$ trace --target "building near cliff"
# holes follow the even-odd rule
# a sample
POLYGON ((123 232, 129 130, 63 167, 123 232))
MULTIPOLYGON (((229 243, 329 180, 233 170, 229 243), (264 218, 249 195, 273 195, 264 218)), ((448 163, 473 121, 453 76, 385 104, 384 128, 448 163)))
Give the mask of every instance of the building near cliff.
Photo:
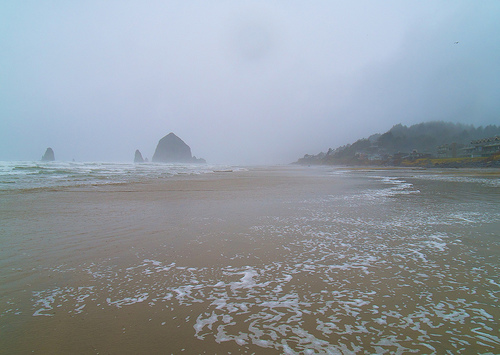
POLYGON ((456 158, 462 155, 462 151, 465 146, 464 144, 450 143, 452 144, 444 144, 437 147, 437 151, 436 154, 438 158, 456 158))
POLYGON ((492 155, 500 152, 500 136, 496 136, 494 137, 484 138, 482 139, 471 141, 470 145, 464 148, 462 148, 463 156, 472 157, 488 157, 492 155))

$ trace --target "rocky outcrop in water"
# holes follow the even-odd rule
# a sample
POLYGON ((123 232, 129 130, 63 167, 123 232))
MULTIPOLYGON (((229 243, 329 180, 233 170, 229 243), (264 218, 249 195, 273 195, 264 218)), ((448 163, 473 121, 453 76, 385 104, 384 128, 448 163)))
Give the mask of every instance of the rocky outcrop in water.
POLYGON ((54 161, 55 159, 54 151, 50 148, 51 147, 47 148, 43 156, 42 155, 41 161, 54 161))
POLYGON ((174 162, 189 163, 205 163, 204 159, 198 159, 192 156, 190 147, 181 139, 173 133, 169 133, 169 134, 161 139, 158 144, 152 159, 153 162, 159 162, 170 163, 174 162))
POLYGON ((142 156, 141 152, 138 150, 135 151, 134 163, 143 163, 145 161, 142 156))
POLYGON ((206 160, 202 158, 196 158, 194 155, 192 158, 192 162, 195 163, 202 164, 206 164, 206 160))

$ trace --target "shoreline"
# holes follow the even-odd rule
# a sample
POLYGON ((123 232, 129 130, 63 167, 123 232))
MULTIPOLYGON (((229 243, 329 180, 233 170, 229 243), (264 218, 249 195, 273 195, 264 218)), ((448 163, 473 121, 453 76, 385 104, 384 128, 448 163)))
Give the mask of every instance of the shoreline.
MULTIPOLYGON (((315 351, 321 353, 350 349, 374 353, 377 343, 392 339, 383 349, 426 350, 422 342, 443 351, 442 338, 449 329, 456 339, 468 341, 470 352, 486 351, 489 345, 475 343, 472 324, 492 327, 498 313, 487 301, 497 273, 499 243, 493 238, 498 222, 496 189, 480 182, 468 185, 463 192, 454 190, 463 182, 420 179, 412 169, 386 169, 385 175, 369 169, 279 166, 261 167, 230 173, 193 175, 124 184, 74 187, 28 193, 1 193, 0 218, 3 234, 0 264, 2 271, 0 340, 6 353, 108 353, 112 354, 155 353, 274 353, 315 351), (471 315, 460 320, 440 317, 441 312, 471 315), (485 204, 492 207, 478 213, 473 208, 485 204), (479 273, 469 272, 480 263, 486 265, 479 273), (408 318, 421 327, 406 327, 408 318), (427 323, 444 325, 436 328, 427 323)), ((447 336, 447 343, 462 346, 447 336)), ((421 171, 434 176, 436 171, 421 171)))
POLYGON ((306 168, 311 168, 315 167, 340 169, 356 171, 371 170, 404 171, 419 171, 438 172, 450 174, 467 174, 480 176, 483 175, 496 175, 500 176, 500 167, 441 167, 435 166, 431 167, 409 166, 392 166, 370 165, 329 165, 313 164, 309 165, 297 164, 299 166, 306 168))

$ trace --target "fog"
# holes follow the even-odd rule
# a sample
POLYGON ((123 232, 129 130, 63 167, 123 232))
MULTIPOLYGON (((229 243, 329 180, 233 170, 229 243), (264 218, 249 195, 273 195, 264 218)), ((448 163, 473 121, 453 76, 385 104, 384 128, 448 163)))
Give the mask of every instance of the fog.
POLYGON ((376 133, 383 133, 399 122, 406 125, 433 120, 440 120, 484 125, 500 123, 500 1, 273 1, 184 1, 180 2, 154 1, 4 1, 0 5, 0 160, 39 160, 47 147, 53 147, 57 160, 100 161, 133 161, 135 148, 151 159, 158 140, 172 131, 189 144, 194 155, 205 158, 209 163, 256 164, 289 163, 307 153, 316 154, 376 133))

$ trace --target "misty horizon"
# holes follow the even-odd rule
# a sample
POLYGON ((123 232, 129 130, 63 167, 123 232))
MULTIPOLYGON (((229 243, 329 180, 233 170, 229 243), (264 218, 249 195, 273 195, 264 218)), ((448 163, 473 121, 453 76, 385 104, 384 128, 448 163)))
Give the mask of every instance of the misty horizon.
POLYGON ((347 144, 376 133, 383 133, 396 124, 410 125, 430 121, 443 121, 483 126, 499 123, 500 109, 500 50, 498 14, 500 3, 494 1, 468 2, 425 1, 416 3, 388 1, 374 3, 368 1, 303 3, 247 1, 235 3, 229 1, 168 3, 153 1, 147 5, 134 1, 121 4, 112 2, 62 3, 28 2, 0 4, 0 46, 5 49, 0 59, 0 160, 39 160, 47 147, 51 147, 59 161, 132 161, 136 148, 150 160, 159 140, 172 131, 191 147, 192 154, 210 163, 259 164, 289 163, 308 153, 315 153, 347 144))

